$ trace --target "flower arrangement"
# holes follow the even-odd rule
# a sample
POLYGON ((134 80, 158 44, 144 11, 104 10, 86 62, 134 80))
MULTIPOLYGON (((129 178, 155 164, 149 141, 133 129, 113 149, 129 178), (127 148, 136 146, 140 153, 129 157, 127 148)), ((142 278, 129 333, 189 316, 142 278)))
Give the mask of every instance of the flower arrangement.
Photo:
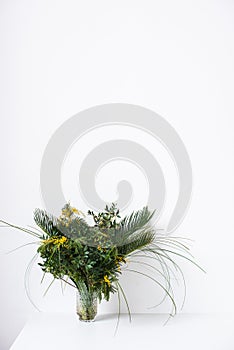
POLYGON ((111 294, 117 292, 119 301, 121 294, 126 303, 130 318, 131 317, 127 299, 119 280, 120 275, 126 270, 149 278, 162 288, 165 294, 163 301, 167 296, 173 305, 171 315, 176 315, 177 307, 173 295, 170 274, 178 271, 183 275, 182 271, 172 256, 175 255, 186 259, 200 268, 193 260, 189 252, 189 248, 182 239, 157 234, 155 229, 150 223, 154 213, 145 207, 121 219, 120 213, 115 203, 105 207, 104 211, 97 214, 89 210, 87 215, 93 218, 93 225, 89 225, 82 212, 67 203, 63 208, 60 216, 56 217, 39 208, 34 211, 34 220, 39 229, 23 228, 1 220, 0 222, 6 226, 15 228, 30 234, 37 238, 39 246, 37 250, 41 258, 40 266, 44 273, 51 273, 55 279, 59 279, 77 289, 77 312, 81 320, 90 321, 95 318, 97 311, 97 301, 104 299, 108 301, 111 294), (158 279, 133 268, 128 268, 131 263, 137 263, 150 268, 162 279, 158 279), (156 262, 159 266, 155 266, 151 261, 156 262))

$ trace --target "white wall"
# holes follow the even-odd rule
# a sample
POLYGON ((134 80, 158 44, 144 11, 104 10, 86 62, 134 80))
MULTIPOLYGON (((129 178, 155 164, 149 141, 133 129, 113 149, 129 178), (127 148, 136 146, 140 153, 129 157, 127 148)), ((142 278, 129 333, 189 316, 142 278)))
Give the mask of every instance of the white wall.
MULTIPOLYGON (((208 274, 204 275, 185 262, 180 262, 187 278, 188 290, 184 312, 225 312, 234 311, 232 274, 233 238, 232 225, 234 188, 233 135, 234 41, 234 2, 229 0, 165 1, 123 1, 23 0, 1 0, 0 5, 1 47, 1 105, 1 156, 0 189, 1 193, 0 218, 22 225, 32 224, 32 212, 35 207, 42 207, 39 186, 40 161, 45 147, 53 132, 67 119, 78 112, 89 107, 105 103, 118 102, 132 103, 150 108, 165 118, 177 131, 186 145, 192 162, 194 177, 193 197, 189 212, 176 233, 196 240, 192 250, 200 264, 207 270, 208 274)), ((7 349, 27 319, 35 311, 26 296, 24 289, 24 271, 35 250, 31 245, 6 256, 6 252, 20 245, 31 241, 30 237, 14 230, 1 229, 1 287, 0 291, 1 329, 0 349, 7 349)), ((45 299, 41 296, 49 280, 40 288, 39 280, 41 273, 35 265, 31 275, 32 297, 44 311, 74 311, 74 294, 68 289, 62 298, 58 285, 53 287, 45 299)), ((134 312, 147 312, 148 302, 153 302, 158 289, 135 277, 134 290, 124 277, 123 282, 134 312)), ((69 168, 65 169, 63 182, 68 198, 74 196, 74 205, 87 209, 75 193, 71 194, 68 169, 75 168, 68 164, 69 168)), ((102 306, 103 311, 110 312, 116 309, 116 301, 114 297, 110 304, 102 306)), ((134 195, 144 202, 144 185, 143 190, 134 195)), ((168 312, 168 306, 166 302, 157 312, 168 312)), ((148 136, 142 134, 142 144, 150 142, 148 136)), ((97 180, 98 190, 102 192, 102 178, 97 180)), ((109 134, 103 128, 100 133, 104 140, 109 134)), ((87 147, 93 138, 87 136, 87 147)), ((177 186, 177 179, 168 179, 177 186)), ((135 176, 136 168, 128 171, 135 176)), ((135 131, 129 133, 133 139, 135 131)))

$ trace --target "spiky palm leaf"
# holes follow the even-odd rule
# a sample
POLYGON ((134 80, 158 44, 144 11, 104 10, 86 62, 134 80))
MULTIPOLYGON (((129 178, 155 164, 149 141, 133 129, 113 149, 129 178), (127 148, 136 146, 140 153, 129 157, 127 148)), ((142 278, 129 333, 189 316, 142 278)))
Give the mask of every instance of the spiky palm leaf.
POLYGON ((154 230, 150 229, 143 229, 143 230, 135 234, 133 234, 126 240, 124 244, 118 246, 118 252, 121 254, 125 255, 125 256, 136 250, 139 250, 147 246, 153 242, 155 237, 155 235, 154 230))
POLYGON ((124 219, 120 221, 120 227, 118 231, 121 234, 126 238, 133 234, 137 231, 140 230, 148 224, 153 216, 155 212, 156 211, 151 212, 148 208, 147 206, 142 209, 135 212, 134 212, 129 216, 124 217, 124 219))
POLYGON ((115 243, 119 248, 119 249, 123 254, 127 254, 131 251, 135 249, 139 249, 144 246, 152 242, 154 238, 154 234, 151 227, 149 223, 154 213, 149 210, 147 206, 142 209, 135 212, 133 212, 130 216, 126 216, 123 220, 121 220, 119 224, 119 228, 115 232, 115 243))
MULTIPOLYGON (((52 273, 55 278, 59 278, 79 290, 82 301, 91 308, 93 300, 91 292, 95 292, 100 300, 104 297, 108 301, 111 293, 118 292, 119 310, 120 315, 120 292, 124 297, 130 317, 130 312, 125 294, 117 279, 127 258, 129 263, 138 264, 150 268, 152 273, 157 271, 162 279, 162 283, 150 275, 127 266, 124 270, 146 277, 161 287, 165 294, 160 304, 168 296, 172 303, 172 315, 176 314, 176 304, 174 298, 170 275, 176 278, 176 271, 181 274, 184 285, 184 300, 186 293, 185 279, 182 271, 174 258, 183 258, 192 263, 204 271, 200 266, 193 261, 186 244, 177 237, 172 237, 156 235, 150 221, 155 212, 151 212, 148 207, 144 208, 133 213, 114 225, 108 225, 108 218, 106 225, 89 226, 84 219, 69 215, 69 225, 61 220, 61 216, 57 218, 43 210, 38 209, 34 210, 34 220, 45 234, 16 226, 0 220, 0 227, 12 227, 28 233, 40 239, 40 246, 38 250, 43 261, 42 267, 43 271, 52 273), (64 279, 65 275, 72 280, 73 284, 64 279), (60 241, 64 239, 63 235, 66 237, 64 247, 60 241), (111 285, 106 284, 105 276, 111 285), (54 241, 49 239, 50 237, 54 237, 54 241), (141 257, 148 260, 142 261, 141 257), (53 249, 49 248, 51 244, 53 249)), ((101 213, 100 217, 110 214, 109 220, 118 215, 118 210, 113 205, 108 212, 101 213)), ((73 212, 75 208, 70 207, 70 204, 66 204, 65 208, 73 212)))
POLYGON ((44 210, 37 208, 34 212, 34 220, 39 227, 49 236, 51 237, 57 235, 61 235, 61 233, 57 227, 57 218, 50 214, 49 214, 44 210))

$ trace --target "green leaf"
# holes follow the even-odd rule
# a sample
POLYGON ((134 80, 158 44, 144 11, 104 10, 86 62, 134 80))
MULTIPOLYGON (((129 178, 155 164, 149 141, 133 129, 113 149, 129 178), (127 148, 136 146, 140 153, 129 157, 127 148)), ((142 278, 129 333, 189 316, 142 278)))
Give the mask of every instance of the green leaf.
POLYGON ((57 235, 62 235, 62 233, 58 230, 57 225, 57 218, 50 214, 49 214, 44 210, 37 208, 34 212, 34 220, 39 227, 47 234, 51 237, 57 235))

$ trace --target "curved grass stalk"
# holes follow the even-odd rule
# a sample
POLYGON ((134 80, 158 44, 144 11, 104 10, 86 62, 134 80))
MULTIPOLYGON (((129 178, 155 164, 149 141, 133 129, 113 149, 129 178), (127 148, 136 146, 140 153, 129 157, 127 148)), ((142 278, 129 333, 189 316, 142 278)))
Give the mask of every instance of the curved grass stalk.
MULTIPOLYGON (((171 278, 169 269, 170 269, 178 284, 178 281, 173 270, 168 266, 167 265, 163 259, 163 258, 159 256, 155 256, 154 258, 153 256, 152 258, 159 262, 163 272, 166 277, 167 282, 168 286, 169 291, 170 290, 173 297, 174 299, 173 291, 171 287, 171 278)), ((158 306, 164 302, 167 297, 167 293, 165 293, 165 294, 161 301, 156 305, 158 306)), ((149 256, 146 254, 147 257, 151 257, 150 254, 149 256)))
MULTIPOLYGON (((156 259, 156 257, 163 261, 161 266, 164 268, 164 266, 167 274, 168 274, 168 278, 170 281, 170 275, 169 268, 178 283, 176 284, 179 284, 174 272, 170 267, 165 261, 165 258, 169 260, 172 264, 176 272, 179 268, 178 266, 170 256, 169 257, 167 253, 162 254, 154 251, 155 250, 150 249, 150 253, 154 254, 154 255, 156 259)), ((164 252, 163 249, 160 249, 160 250, 164 252)), ((173 295, 173 290, 172 293, 173 295)))
POLYGON ((159 240, 157 236, 155 241, 161 243, 159 244, 164 244, 162 243, 166 242, 173 245, 178 246, 179 246, 185 250, 188 251, 190 251, 190 247, 187 245, 186 245, 178 240, 174 240, 170 238, 166 238, 160 239, 159 237, 159 240))
MULTIPOLYGON (((194 261, 193 260, 189 258, 184 255, 181 254, 167 249, 163 249, 159 247, 156 244, 155 246, 158 248, 166 254, 165 252, 168 252, 172 254, 176 255, 185 259, 189 261, 199 268, 199 269, 205 273, 206 273, 206 271, 194 261)), ((153 246, 154 246, 154 244, 152 244, 153 246)))
MULTIPOLYGON (((144 251, 149 252, 155 255, 156 256, 160 256, 164 259, 165 258, 171 262, 177 272, 177 268, 178 266, 175 262, 165 251, 165 249, 158 247, 158 249, 153 249, 152 247, 148 247, 141 250, 144 251)), ((165 265, 167 265, 166 262, 165 265)))
POLYGON ((30 228, 35 230, 39 232, 42 236, 43 234, 43 232, 39 229, 36 227, 29 225, 27 225, 27 227, 31 227, 30 228))
MULTIPOLYGON (((166 277, 168 285, 169 286, 171 286, 171 277, 170 273, 172 274, 178 285, 179 285, 178 279, 177 278, 174 272, 170 266, 165 262, 163 257, 158 254, 153 253, 154 255, 155 256, 147 255, 147 253, 152 253, 151 251, 149 252, 146 251, 144 256, 143 257, 154 259, 159 262, 163 272, 167 278, 166 277)), ((155 305, 155 307, 163 303, 167 296, 166 292, 165 295, 160 303, 155 305)), ((172 296, 174 297, 172 288, 170 288, 172 296)))
POLYGON ((168 281, 163 273, 158 269, 154 266, 152 265, 139 260, 131 260, 128 262, 133 263, 135 263, 144 265, 150 267, 155 270, 168 282, 168 281))
POLYGON ((4 223, 4 224, 8 226, 6 227, 10 227, 15 228, 22 231, 34 236, 38 238, 40 238, 42 237, 35 232, 28 229, 17 226, 9 223, 2 220, 0 220, 0 222, 4 223))
POLYGON ((178 265, 169 257, 154 251, 150 249, 151 250, 146 250, 142 252, 146 255, 140 256, 149 258, 154 259, 157 261, 159 261, 160 265, 161 266, 164 273, 168 276, 168 279, 170 282, 171 278, 170 273, 172 274, 178 285, 179 285, 179 282, 174 271, 173 270, 170 266, 170 265, 165 262, 165 259, 168 259, 172 264, 176 272, 178 269, 178 265))
MULTIPOLYGON (((173 298, 174 298, 173 290, 171 285, 170 280, 168 280, 166 276, 158 269, 156 268, 152 265, 141 261, 137 261, 131 260, 132 263, 136 263, 148 266, 152 268, 158 272, 165 280, 167 284, 168 290, 170 290, 173 298)), ((164 296, 162 299, 158 304, 154 305, 154 307, 156 307, 162 304, 166 298, 167 296, 166 292, 164 296)), ((149 307, 149 309, 151 308, 153 307, 149 307)))
POLYGON ((121 285, 117 280, 116 282, 119 287, 125 301, 127 307, 129 319, 130 324, 132 320, 131 315, 130 309, 129 306, 126 295, 121 285))
POLYGON ((152 259, 158 261, 163 271, 163 272, 167 278, 167 279, 169 283, 171 279, 170 275, 170 271, 173 276, 173 277, 176 281, 179 286, 179 284, 178 280, 174 272, 171 267, 167 264, 165 262, 161 256, 157 254, 154 254, 154 256, 150 255, 147 255, 147 252, 142 252, 145 254, 141 254, 137 253, 138 254, 134 255, 135 257, 146 258, 152 259))
MULTIPOLYGON (((162 267, 163 272, 162 272, 154 266, 150 264, 146 263, 142 261, 134 261, 140 264, 147 265, 151 267, 155 270, 164 278, 168 285, 169 288, 170 284, 170 275, 168 271, 164 269, 163 263, 164 264, 165 264, 164 262, 159 260, 154 257, 153 257, 146 255, 135 255, 135 257, 142 257, 151 258, 159 262, 161 267, 162 267)), ((132 260, 130 260, 130 262, 135 262, 132 260)))
MULTIPOLYGON (((120 235, 122 245, 117 252, 117 259, 113 256, 113 269, 112 265, 105 267, 107 275, 115 275, 116 279, 109 291, 103 282, 98 281, 102 288, 98 289, 99 293, 99 300, 102 299, 102 291, 108 301, 110 292, 118 291, 118 315, 115 333, 117 332, 121 316, 121 310, 123 299, 125 301, 130 322, 131 322, 131 313, 126 295, 122 287, 117 278, 118 274, 116 262, 120 256, 124 259, 130 257, 130 262, 144 266, 149 267, 147 274, 130 268, 128 263, 124 266, 123 270, 136 273, 144 276, 155 282, 161 289, 164 293, 162 301, 158 304, 149 308, 153 308, 161 304, 166 298, 170 298, 170 305, 172 308, 169 318, 177 313, 177 307, 173 291, 172 274, 178 284, 178 274, 182 276, 184 285, 184 295, 182 308, 184 304, 186 295, 186 285, 184 275, 178 264, 174 259, 177 260, 172 254, 176 256, 181 257, 191 262, 204 272, 205 272, 194 260, 193 256, 190 252, 189 244, 190 238, 167 236, 158 233, 148 224, 154 213, 149 211, 146 206, 143 209, 133 213, 129 216, 120 221, 117 231, 120 235), (140 261, 141 257, 153 259, 157 262, 154 264, 150 261, 140 261), (159 274, 153 274, 154 270, 159 274), (151 276, 156 275, 156 279, 151 276)), ((86 293, 88 288, 85 284, 82 288, 83 282, 79 282, 80 276, 87 277, 87 285, 89 281, 88 272, 81 266, 79 274, 71 274, 69 283, 64 272, 70 274, 69 264, 71 261, 70 256, 63 255, 63 251, 58 244, 40 248, 38 250, 44 260, 41 265, 45 271, 41 281, 42 284, 46 272, 50 272, 54 277, 53 281, 49 284, 43 296, 45 296, 55 280, 59 278, 61 283, 62 293, 68 283, 75 288, 81 288, 81 292, 86 293), (65 262, 68 266, 68 269, 63 268, 61 264, 65 262), (75 276, 75 282, 71 277, 75 276)), ((60 234, 62 235, 57 226, 58 219, 42 210, 38 209, 34 212, 34 219, 37 225, 41 229, 30 226, 26 228, 17 226, 0 220, 1 227, 11 227, 20 230, 40 239, 42 244, 47 244, 53 240, 46 239, 47 235, 52 238, 58 236, 58 242, 60 242, 60 234)), ((29 299, 36 309, 40 311, 33 302, 30 296, 29 277, 33 265, 38 254, 36 254, 30 262, 25 273, 25 287, 27 295, 29 299)), ((84 222, 80 222, 89 232, 93 232, 93 228, 84 222)), ((12 252, 22 247, 32 244, 37 244, 37 242, 32 242, 16 248, 12 252)), ((82 244, 84 237, 80 237, 80 244, 82 244)), ((79 231, 81 226, 75 226, 79 231)), ((73 244, 67 246, 72 249, 73 244)), ((109 234, 113 234, 112 229, 109 234)), ((123 264, 118 263, 119 266, 123 264)))
MULTIPOLYGON (((163 256, 163 258, 169 259, 169 261, 173 263, 174 268, 179 271, 182 277, 184 288, 184 292, 182 304, 181 309, 183 308, 185 302, 187 290, 185 279, 184 275, 182 270, 177 263, 172 260, 168 255, 169 254, 165 255, 165 256, 157 252, 157 253, 155 252, 156 256, 158 254, 163 256)), ((170 268, 165 262, 164 263, 167 268, 170 268)), ((158 306, 158 304, 157 304, 150 308, 153 308, 158 306)), ((170 269, 173 273, 174 274, 173 270, 170 269)))
MULTIPOLYGON (((164 262, 164 258, 165 259, 169 260, 172 264, 176 271, 178 270, 181 274, 184 280, 184 276, 182 271, 178 264, 163 250, 165 249, 160 249, 160 252, 158 250, 156 251, 152 249, 146 249, 147 252, 148 250, 153 254, 156 256, 161 256, 164 262), (162 251, 164 254, 161 253, 162 251)), ((169 268, 169 267, 165 261, 164 263, 167 268, 169 268)), ((172 271, 174 270, 169 269, 172 271)))
POLYGON ((44 280, 45 274, 46 276, 46 271, 44 271, 43 274, 42 278, 40 282, 40 284, 42 284, 44 280))
POLYGON ((7 252, 6 254, 10 254, 26 246, 35 244, 39 244, 39 242, 31 242, 26 244, 25 244, 15 248, 12 250, 7 252))
POLYGON ((156 235, 156 241, 166 241, 174 243, 172 244, 177 244, 183 247, 188 250, 190 250, 190 248, 188 246, 181 242, 180 241, 179 239, 174 239, 174 236, 160 236, 156 235))
MULTIPOLYGON (((189 248, 185 248, 182 246, 174 243, 174 242, 167 241, 165 242, 160 242, 160 245, 165 246, 176 249, 189 255, 193 258, 195 257, 190 253, 190 249, 189 248)), ((160 247, 161 249, 165 249, 162 247, 162 248, 160 247)), ((154 244, 153 242, 152 244, 154 244)))
POLYGON ((64 295, 64 291, 63 282, 60 277, 59 281, 60 280, 61 291, 62 295, 64 295))
MULTIPOLYGON (((176 315, 177 311, 177 307, 173 296, 170 296, 170 298, 172 302, 172 306, 171 313, 169 313, 169 316, 165 322, 164 325, 166 325, 170 318, 170 317, 174 317, 176 315)), ((146 274, 144 274, 142 275, 144 275, 149 278, 154 280, 158 285, 159 283, 159 282, 146 274)), ((163 286, 161 286, 163 290, 167 293, 164 295, 169 296, 170 294, 163 286)), ((135 270, 131 270, 134 272, 141 274, 143 274, 140 272, 135 270)), ((165 297, 162 299, 164 300, 167 298, 165 297)), ((149 306, 148 309, 150 308, 149 306)))
POLYGON ((187 292, 187 288, 185 279, 184 274, 181 268, 178 266, 178 269, 182 277, 184 289, 184 292, 182 304, 180 310, 182 310, 184 306, 186 298, 187 292))
MULTIPOLYGON (((61 262, 60 249, 60 245, 58 248, 58 254, 59 268, 61 271, 61 262)), ((61 277, 60 280, 61 284, 60 282, 62 294, 64 294, 62 282, 61 277)))
POLYGON ((77 291, 77 287, 69 282, 68 281, 68 277, 66 281, 64 278, 61 278, 61 279, 64 283, 69 285, 76 289, 77 291))
MULTIPOLYGON (((185 302, 187 291, 187 289, 185 279, 184 274, 182 270, 178 264, 171 259, 172 263, 173 261, 173 266, 174 264, 177 270, 178 270, 181 275, 183 281, 184 291, 183 299, 181 309, 183 308, 185 302)), ((168 254, 167 253, 166 258, 168 258, 168 254)), ((166 262, 165 265, 167 266, 166 262)))
POLYGON ((194 242, 194 240, 190 238, 179 236, 169 236, 171 235, 166 236, 161 234, 158 234, 157 237, 160 238, 164 238, 162 239, 169 237, 171 239, 176 239, 174 240, 182 239, 180 240, 190 241, 194 242))
MULTIPOLYGON (((167 253, 165 253, 165 258, 172 262, 174 267, 179 271, 182 277, 184 289, 183 301, 182 302, 181 310, 183 309, 186 297, 187 291, 186 283, 183 271, 182 270, 178 264, 172 259, 171 259, 167 253)), ((168 267, 166 263, 165 262, 165 266, 167 266, 168 267)), ((158 253, 159 252, 155 253, 158 254, 158 253)), ((165 251, 164 249, 163 252, 165 251)), ((156 304, 155 307, 157 306, 156 304)))
POLYGON ((171 258, 168 254, 164 253, 164 250, 160 248, 159 250, 156 250, 152 248, 148 247, 143 249, 142 248, 142 252, 147 252, 152 254, 156 257, 159 258, 160 256, 163 260, 164 266, 166 266, 168 269, 168 265, 165 263, 164 258, 170 261, 177 272, 177 268, 178 266, 172 258, 171 260, 171 258))
POLYGON ((171 284, 170 283, 164 274, 158 269, 154 266, 145 262, 137 260, 132 260, 129 262, 134 263, 136 263, 140 265, 144 265, 150 267, 158 272, 164 279, 167 283, 168 285, 168 289, 172 290, 171 284))
POLYGON ((30 293, 29 280, 29 276, 32 268, 38 256, 38 253, 36 253, 30 261, 26 269, 24 276, 24 285, 26 293, 27 296, 32 305, 34 306, 37 311, 41 312, 41 311, 36 305, 32 299, 30 293))
POLYGON ((58 256, 59 266, 60 271, 61 269, 61 260, 60 249, 60 245, 58 248, 58 256))
POLYGON ((171 248, 179 250, 184 252, 184 254, 186 254, 191 255, 190 250, 189 248, 184 248, 183 246, 179 245, 178 246, 175 242, 165 241, 159 242, 156 240, 150 244, 151 247, 155 247, 160 250, 160 249, 163 250, 167 248, 163 248, 164 245, 169 246, 171 248))
POLYGON ((43 295, 43 297, 45 297, 53 283, 54 283, 55 279, 55 277, 50 283, 46 290, 45 291, 43 295))
POLYGON ((130 269, 126 269, 126 271, 134 272, 138 274, 142 275, 152 280, 162 288, 167 294, 171 301, 173 306, 174 314, 170 315, 173 316, 177 313, 177 307, 174 299, 168 291, 162 284, 152 277, 144 273, 140 272, 136 270, 130 269))
MULTIPOLYGON (((183 299, 181 309, 183 308, 185 302, 187 290, 186 284, 183 272, 177 263, 176 263, 166 254, 165 256, 157 251, 157 252, 151 250, 149 251, 155 255, 155 257, 144 255, 141 257, 146 257, 150 258, 155 259, 159 258, 160 255, 162 255, 163 262, 161 265, 162 269, 164 265, 165 269, 168 273, 168 279, 170 282, 170 274, 168 270, 170 269, 170 270, 173 274, 174 275, 177 282, 178 284, 178 281, 175 275, 173 270, 171 270, 170 266, 168 266, 164 260, 164 258, 169 259, 169 260, 173 265, 175 269, 179 271, 182 277, 184 288, 183 299)), ((167 295, 165 293, 165 296, 160 303, 155 305, 149 308, 154 308, 161 304, 165 299, 167 295)), ((171 288, 171 292, 173 295, 173 292, 171 288)))
POLYGON ((119 325, 120 318, 121 308, 121 303, 120 296, 119 287, 117 283, 117 287, 115 288, 117 288, 118 304, 118 310, 117 323, 115 328, 114 337, 117 333, 117 332, 119 325))
MULTIPOLYGON (((164 260, 163 257, 158 254, 154 254, 153 252, 154 256, 153 258, 159 262, 164 274, 166 275, 169 282, 170 282, 171 279, 169 269, 173 275, 173 276, 177 282, 178 284, 178 281, 174 272, 170 267, 170 266, 167 265, 164 260)), ((147 253, 153 253, 150 251, 151 252, 147 252, 147 250, 144 252, 146 256, 148 256, 147 253)))
MULTIPOLYGON (((182 304, 180 310, 182 310, 183 309, 186 297, 187 291, 186 283, 183 272, 179 266, 177 264, 177 269, 178 269, 182 277, 184 289, 183 298, 182 304)), ((148 308, 154 308, 158 306, 159 305, 161 304, 156 304, 153 306, 148 308)), ((172 293, 173 295, 173 291, 171 291, 172 293)))

